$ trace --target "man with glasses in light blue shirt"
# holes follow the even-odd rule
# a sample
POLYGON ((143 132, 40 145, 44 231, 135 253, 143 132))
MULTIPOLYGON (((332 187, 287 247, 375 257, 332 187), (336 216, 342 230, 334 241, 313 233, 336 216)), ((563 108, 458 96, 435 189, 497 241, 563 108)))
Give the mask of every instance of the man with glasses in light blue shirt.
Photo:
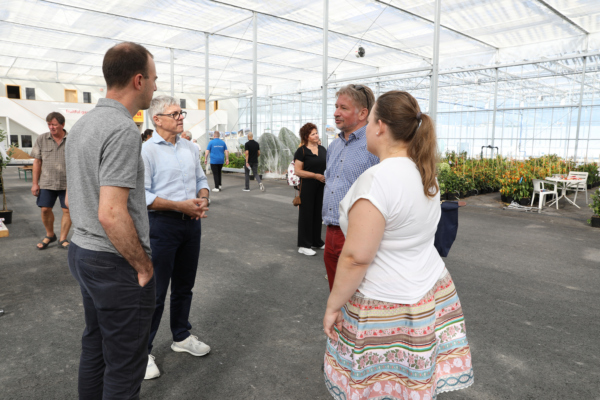
POLYGON ((145 167, 145 188, 150 226, 150 242, 156 282, 156 306, 152 321, 148 346, 148 363, 144 379, 152 379, 160 376, 160 372, 151 353, 153 341, 158 330, 163 312, 168 288, 171 282, 170 311, 170 327, 173 339, 172 350, 178 352, 187 352, 195 356, 207 355, 211 348, 189 332, 191 328, 189 317, 200 249, 201 229, 201 218, 205 218, 208 210, 209 184, 200 164, 199 149, 192 143, 177 136, 183 131, 183 121, 187 113, 181 110, 178 99, 168 96, 159 96, 151 101, 149 114, 156 131, 153 135, 142 147, 142 156, 145 167))

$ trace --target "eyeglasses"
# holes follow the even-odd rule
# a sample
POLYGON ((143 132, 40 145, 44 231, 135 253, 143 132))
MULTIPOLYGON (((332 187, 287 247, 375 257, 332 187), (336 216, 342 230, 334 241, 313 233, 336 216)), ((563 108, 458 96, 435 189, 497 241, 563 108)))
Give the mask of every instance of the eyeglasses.
POLYGON ((365 95, 367 104, 367 109, 370 113, 370 103, 369 96, 364 86, 360 85, 353 85, 354 89, 362 91, 365 95))
POLYGON ((176 112, 169 114, 155 114, 158 116, 169 116, 176 120, 179 120, 181 116, 181 119, 185 119, 187 115, 187 112, 185 111, 181 111, 183 112, 176 112))

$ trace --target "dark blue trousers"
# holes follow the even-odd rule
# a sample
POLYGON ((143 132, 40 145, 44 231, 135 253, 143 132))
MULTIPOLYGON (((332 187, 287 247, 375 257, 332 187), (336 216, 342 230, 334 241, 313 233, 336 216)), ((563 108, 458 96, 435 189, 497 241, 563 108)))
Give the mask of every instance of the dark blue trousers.
POLYGON ((201 228, 201 220, 182 220, 159 214, 155 212, 149 212, 150 232, 150 239, 156 284, 156 307, 152 320, 148 349, 148 355, 152 349, 152 344, 158 330, 164 309, 169 283, 171 284, 170 307, 170 327, 174 342, 184 341, 190 334, 191 325, 189 320, 192 298, 192 291, 195 281, 200 250, 201 228))
POLYGON ((82 294, 86 326, 82 336, 82 350, 80 359, 78 388, 80 400, 139 399, 140 388, 145 372, 148 359, 146 350, 149 336, 150 325, 155 306, 155 279, 151 279, 143 289, 139 284, 136 271, 125 259, 115 254, 84 249, 71 242, 68 255, 68 262, 71 273, 79 283, 82 294))

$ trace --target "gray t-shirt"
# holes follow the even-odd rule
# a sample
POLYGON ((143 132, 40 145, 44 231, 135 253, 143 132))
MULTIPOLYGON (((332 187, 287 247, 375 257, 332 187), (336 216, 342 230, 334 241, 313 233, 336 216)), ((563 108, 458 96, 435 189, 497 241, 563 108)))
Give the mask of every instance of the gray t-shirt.
POLYGON ((104 98, 99 100, 97 106, 79 120, 71 129, 66 148, 67 183, 70 214, 74 229, 72 240, 78 246, 89 250, 109 252, 119 254, 107 236, 98 218, 100 186, 111 186, 129 188, 128 211, 132 218, 143 248, 150 256, 149 223, 145 198, 144 175, 145 168, 141 154, 141 136, 128 110, 118 101, 104 98))

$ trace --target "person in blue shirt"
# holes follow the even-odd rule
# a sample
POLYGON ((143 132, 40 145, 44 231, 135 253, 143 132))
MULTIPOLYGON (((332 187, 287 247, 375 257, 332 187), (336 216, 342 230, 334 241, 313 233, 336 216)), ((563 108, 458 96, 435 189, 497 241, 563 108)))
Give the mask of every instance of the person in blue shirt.
POLYGON ((375 100, 372 90, 366 86, 351 84, 340 88, 336 94, 335 110, 334 115, 336 127, 341 131, 336 139, 331 142, 327 150, 327 155, 325 177, 325 186, 322 213, 323 222, 327 225, 324 258, 330 289, 330 292, 333 286, 337 265, 345 239, 344 235, 340 228, 339 215, 339 204, 359 176, 369 168, 379 163, 379 159, 367 150, 366 131, 367 119, 375 100))
POLYGON ((191 142, 177 137, 183 130, 183 120, 187 113, 181 110, 178 99, 168 96, 159 96, 151 101, 149 113, 156 130, 152 137, 143 144, 141 152, 145 168, 145 194, 150 226, 150 242, 156 282, 156 307, 152 320, 148 348, 148 361, 145 379, 152 379, 160 376, 160 372, 151 353, 153 340, 157 333, 163 312, 168 288, 171 282, 170 309, 170 326, 173 339, 172 350, 176 352, 187 352, 195 356, 204 356, 211 348, 189 332, 191 328, 189 317, 192 301, 192 290, 195 281, 199 257, 201 236, 201 218, 205 218, 208 207, 209 187, 206 176, 201 167, 198 148, 191 142))
POLYGON ((210 164, 214 177, 214 192, 218 192, 222 189, 221 172, 224 162, 227 166, 229 163, 229 152, 226 143, 220 139, 220 133, 217 131, 214 132, 214 139, 211 140, 208 145, 205 154, 205 160, 208 165, 210 154, 210 164))

